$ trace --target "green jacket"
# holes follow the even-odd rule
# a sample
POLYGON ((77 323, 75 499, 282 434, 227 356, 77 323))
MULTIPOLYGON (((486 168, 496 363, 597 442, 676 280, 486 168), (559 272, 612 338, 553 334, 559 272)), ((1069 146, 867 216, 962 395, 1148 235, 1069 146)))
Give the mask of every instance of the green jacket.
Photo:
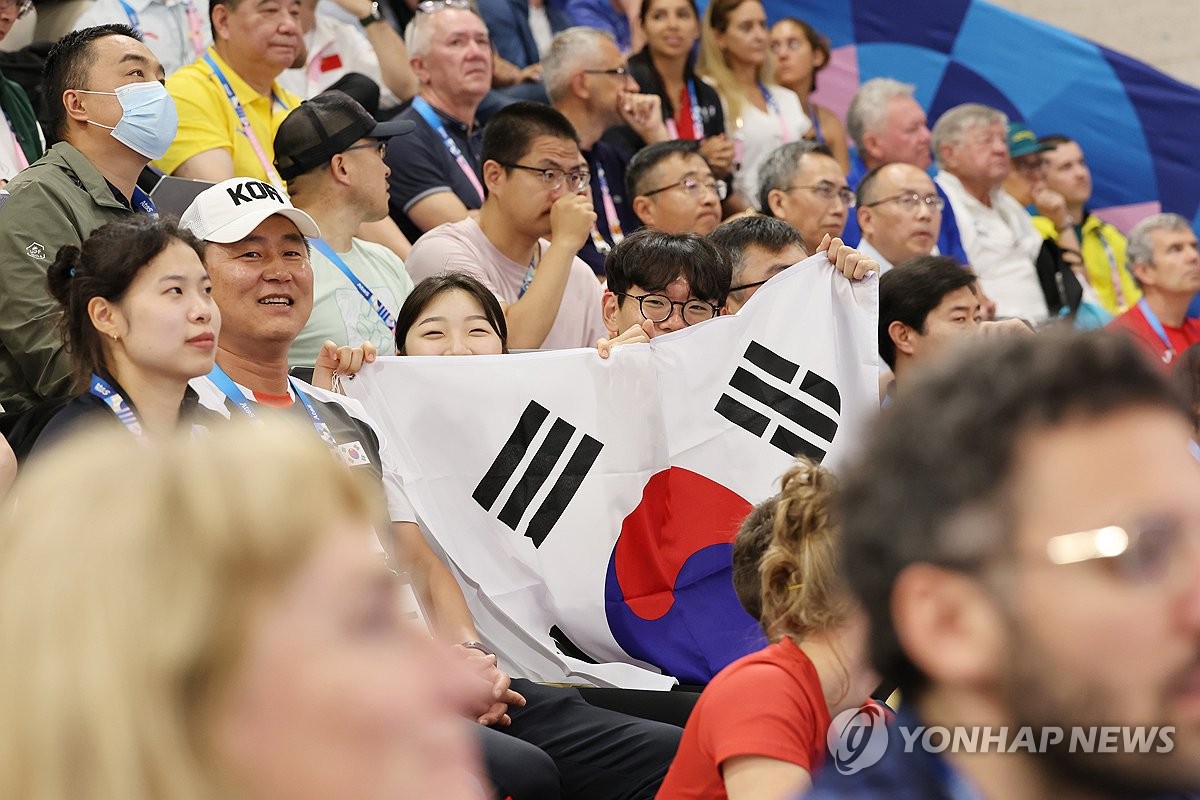
POLYGON ((58 142, 44 156, 14 178, 5 188, 11 194, 0 213, 0 400, 6 412, 23 410, 46 398, 67 396, 75 392, 70 358, 63 347, 58 327, 59 308, 46 288, 46 272, 62 245, 78 245, 98 227, 136 212, 116 198, 106 180, 83 154, 66 142, 58 142))

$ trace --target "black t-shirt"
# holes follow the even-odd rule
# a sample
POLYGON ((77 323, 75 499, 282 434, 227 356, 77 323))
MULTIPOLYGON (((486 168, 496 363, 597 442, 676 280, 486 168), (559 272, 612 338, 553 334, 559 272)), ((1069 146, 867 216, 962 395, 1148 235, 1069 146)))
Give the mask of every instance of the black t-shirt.
MULTIPOLYGON (((479 209, 483 203, 478 191, 450 153, 439 133, 428 124, 417 110, 410 105, 399 114, 397 118, 414 121, 416 128, 409 133, 393 139, 389 145, 386 161, 391 170, 389 180, 391 216, 409 240, 414 241, 424 232, 413 223, 407 214, 414 204, 434 194, 449 191, 454 193, 468 209, 479 209)), ((481 159, 482 128, 476 124, 468 134, 467 125, 435 108, 435 112, 481 183, 481 159)))
MULTIPOLYGON (((622 235, 628 235, 643 225, 634 212, 625 185, 625 171, 630 157, 605 141, 597 141, 591 150, 584 153, 591 175, 591 194, 597 219, 596 230, 610 247, 616 245, 601 191, 600 168, 603 168, 606 183, 614 205, 622 235)), ((597 275, 605 274, 604 264, 606 256, 598 251, 590 236, 582 249, 578 252, 578 256, 590 266, 597 275)))

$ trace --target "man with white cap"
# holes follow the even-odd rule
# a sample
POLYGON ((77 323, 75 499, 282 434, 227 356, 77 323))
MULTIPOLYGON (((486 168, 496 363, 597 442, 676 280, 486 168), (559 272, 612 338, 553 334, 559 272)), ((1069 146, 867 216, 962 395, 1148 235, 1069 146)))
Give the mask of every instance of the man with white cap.
MULTIPOLYGON (((183 215, 180 224, 208 243, 205 260, 223 323, 214 371, 191 382, 203 406, 231 418, 253 418, 266 406, 306 421, 352 469, 370 471, 387 489, 389 519, 394 535, 403 536, 416 527, 385 438, 357 401, 312 386, 288 376, 288 351, 312 310, 313 277, 306 238, 320 238, 320 232, 310 215, 292 206, 270 183, 235 177, 203 191, 183 215)), ((585 800, 649 800, 656 790, 675 751, 681 731, 675 726, 638 719, 587 704, 578 692, 520 681, 518 695, 490 654, 484 654, 460 590, 449 571, 425 543, 422 557, 402 566, 418 581, 433 581, 440 607, 432 615, 461 614, 467 639, 453 649, 495 688, 486 707, 472 710, 490 777, 505 796, 585 800)))

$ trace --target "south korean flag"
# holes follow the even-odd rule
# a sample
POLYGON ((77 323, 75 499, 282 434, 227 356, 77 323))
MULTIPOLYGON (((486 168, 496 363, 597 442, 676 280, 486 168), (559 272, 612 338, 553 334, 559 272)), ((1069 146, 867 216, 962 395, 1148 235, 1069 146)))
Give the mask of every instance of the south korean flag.
POLYGON ((381 358, 349 386, 397 448, 401 482, 427 536, 458 578, 481 633, 511 673, 539 680, 662 689, 675 681, 702 683, 731 661, 762 646, 763 633, 737 603, 730 581, 731 538, 753 504, 771 496, 797 453, 838 467, 879 405, 876 337, 877 281, 848 282, 820 254, 772 278, 736 316, 722 317, 642 344, 618 348, 607 361, 590 349, 468 358, 381 358))

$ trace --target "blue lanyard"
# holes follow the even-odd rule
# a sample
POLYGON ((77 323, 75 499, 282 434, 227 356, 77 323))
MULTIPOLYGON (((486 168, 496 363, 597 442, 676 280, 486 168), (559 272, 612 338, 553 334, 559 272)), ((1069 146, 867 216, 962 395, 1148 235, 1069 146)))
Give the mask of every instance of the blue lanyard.
POLYGON ((132 410, 121 395, 104 379, 93 372, 91 381, 89 393, 103 401, 130 432, 137 436, 141 436, 143 432, 141 424, 132 410))
MULTIPOLYGON (((213 368, 208 377, 219 390, 238 407, 241 412, 250 419, 256 419, 257 415, 252 404, 239 387, 218 365, 214 364, 213 368)), ((296 396, 301 402, 307 411, 314 426, 325 443, 332 448, 337 448, 337 443, 321 416, 309 398, 299 388, 289 376, 289 385, 296 396)))
POLYGON ((693 122, 694 136, 696 140, 703 140, 705 136, 703 117, 695 88, 694 79, 689 79, 686 84, 689 97, 690 109, 693 122))
POLYGON ((145 213, 151 216, 157 217, 158 213, 155 205, 149 196, 139 187, 135 186, 132 193, 132 204, 140 209, 145 213))
POLYGON ((426 123, 440 136, 446 149, 455 160, 478 194, 480 201, 484 200, 484 190, 478 177, 458 146, 449 135, 441 121, 432 107, 424 98, 417 96, 412 100, 412 106, 421 116, 426 123))
POLYGON ((773 95, 763 83, 759 82, 759 88, 769 109, 777 118, 780 127, 781 135, 781 142, 786 143, 789 141, 789 131, 780 108, 773 95))
POLYGON ((140 34, 143 33, 138 14, 126 0, 119 0, 120 4, 124 11, 129 21, 131 27, 140 34))
POLYGON ((532 256, 518 296, 518 300, 522 298, 527 291, 536 273, 537 254, 540 249, 540 243, 538 243, 533 256, 532 256))
POLYGON ((1177 354, 1161 322, 1143 298, 1138 301, 1138 307, 1151 328, 1167 348, 1162 357, 1163 362, 1169 365, 1177 354))
MULTIPOLYGON (((211 53, 206 53, 203 58, 223 88, 229 101, 238 117, 243 133, 248 139, 258 158, 266 176, 278 189, 284 190, 283 182, 279 178, 256 135, 252 127, 244 108, 227 78, 216 62, 211 53)), ((285 110, 290 110, 288 105, 272 90, 271 97, 273 104, 277 103, 285 110)))
POLYGON ((318 238, 310 240, 311 244, 334 264, 358 291, 364 299, 373 309, 390 331, 395 332, 395 320, 391 312, 357 276, 338 254, 322 239, 318 238))

